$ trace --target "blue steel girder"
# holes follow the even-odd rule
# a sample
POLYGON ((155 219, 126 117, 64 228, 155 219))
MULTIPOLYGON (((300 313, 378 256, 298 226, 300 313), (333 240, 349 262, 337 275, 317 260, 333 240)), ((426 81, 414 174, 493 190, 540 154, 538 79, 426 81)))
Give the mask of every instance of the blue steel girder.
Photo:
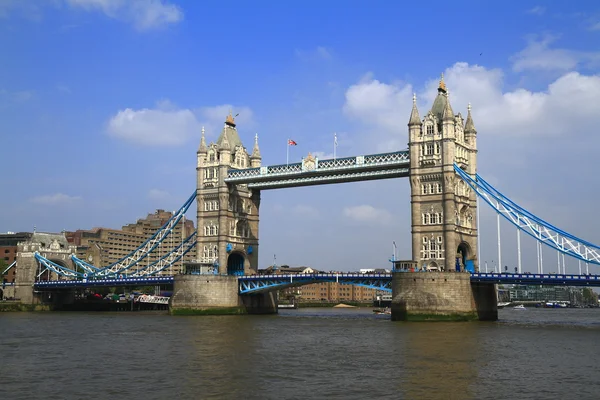
POLYGON ((455 163, 454 168, 456 172, 476 194, 492 207, 498 213, 519 229, 540 242, 560 252, 588 263, 600 265, 600 247, 584 240, 578 238, 554 226, 531 213, 512 201, 488 183, 480 175, 470 176, 455 163))
POLYGON ((151 277, 125 278, 121 279, 103 279, 89 280, 85 279, 79 280, 38 281, 34 283, 34 288, 38 290, 84 288, 89 287, 103 287, 108 286, 112 287, 121 286, 140 286, 163 285, 168 285, 173 284, 174 280, 173 276, 153 276, 151 277))
POLYGON ((265 166, 257 168, 241 169, 230 169, 224 182, 235 184, 247 184, 249 188, 258 189, 267 189, 347 182, 404 177, 408 176, 410 162, 408 150, 395 152, 351 157, 321 160, 315 159, 309 163, 306 158, 303 162, 284 165, 265 166))
POLYGON ((197 192, 195 191, 187 200, 159 230, 136 249, 126 256, 104 268, 98 269, 82 260, 72 257, 73 261, 81 266, 86 265, 86 270, 96 270, 87 273, 99 277, 104 277, 113 276, 117 274, 121 274, 125 271, 137 265, 161 244, 172 232, 175 227, 184 217, 186 212, 196 198, 197 192))
POLYGON ((246 294, 259 293, 316 283, 327 282, 337 282, 341 284, 347 284, 361 286, 384 291, 391 291, 392 274, 375 274, 341 273, 339 274, 313 274, 263 275, 255 275, 245 276, 238 278, 239 290, 239 294, 246 294))
POLYGON ((471 282, 476 282, 502 284, 540 285, 551 286, 600 286, 600 275, 545 274, 522 274, 500 273, 471 273, 471 282))

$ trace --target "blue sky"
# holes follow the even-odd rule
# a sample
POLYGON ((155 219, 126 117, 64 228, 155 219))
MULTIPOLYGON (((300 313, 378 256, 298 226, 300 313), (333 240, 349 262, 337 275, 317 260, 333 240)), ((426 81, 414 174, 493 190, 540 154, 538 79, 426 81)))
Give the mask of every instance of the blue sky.
MULTIPOLYGON (((258 132, 264 165, 285 162, 286 138, 292 138, 300 144, 291 150, 290 158, 298 160, 310 151, 324 158, 332 152, 333 132, 339 132, 338 156, 405 149, 412 93, 416 91, 421 116, 430 108, 441 71, 445 73, 454 111, 466 114, 467 103, 472 102, 475 125, 478 129, 479 173, 518 203, 560 227, 593 242, 600 242, 595 214, 598 192, 597 118, 600 107, 600 7, 593 2, 463 2, 305 1, 207 2, 163 0, 54 0, 36 1, 0 0, 0 155, 4 169, 0 199, 0 231, 55 231, 102 226, 117 228, 159 208, 176 209, 195 189, 195 155, 202 126, 206 126, 209 141, 217 137, 228 109, 239 112, 238 129, 248 149, 258 132)), ((275 253, 279 263, 343 270, 385 266, 395 240, 400 258, 410 258, 410 209, 408 181, 402 179, 263 192, 260 231, 261 268, 271 262, 275 253)), ((497 260, 495 216, 485 208, 481 209, 482 260, 497 260)), ((515 266, 516 233, 508 224, 502 224, 503 264, 515 266)), ((524 260, 535 270, 535 245, 525 241, 524 260)), ((546 270, 556 269, 556 253, 544 252, 546 270)))

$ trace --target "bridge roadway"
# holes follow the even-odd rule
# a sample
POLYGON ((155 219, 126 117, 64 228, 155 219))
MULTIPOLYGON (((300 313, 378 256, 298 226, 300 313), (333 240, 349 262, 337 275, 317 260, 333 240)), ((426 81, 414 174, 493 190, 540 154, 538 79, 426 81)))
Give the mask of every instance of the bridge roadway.
MULTIPOLYGON (((391 292, 392 274, 328 273, 316 273, 318 274, 260 275, 249 275, 239 277, 239 294, 248 294, 266 292, 294 286, 300 286, 312 283, 327 282, 335 282, 362 286, 384 291, 391 292)), ((589 286, 600 287, 600 275, 552 274, 523 274, 501 273, 480 273, 471 273, 471 281, 501 284, 512 284, 558 286, 589 286)), ((162 276, 158 277, 110 279, 41 281, 34 283, 35 290, 48 290, 95 287, 172 285, 174 280, 173 276, 162 276)))

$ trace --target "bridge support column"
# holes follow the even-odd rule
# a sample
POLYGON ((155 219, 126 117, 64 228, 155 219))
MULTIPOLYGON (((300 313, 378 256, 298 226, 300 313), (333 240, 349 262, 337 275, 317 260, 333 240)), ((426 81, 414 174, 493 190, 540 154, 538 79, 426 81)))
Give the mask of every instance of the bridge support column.
POLYGON ((497 305, 495 284, 471 284, 470 274, 457 272, 398 272, 393 274, 392 283, 392 320, 397 321, 456 321, 479 320, 497 320, 497 305))
POLYGON ((170 301, 169 307, 171 315, 227 315, 250 314, 272 314, 278 312, 276 294, 273 292, 240 296, 238 290, 238 278, 234 276, 212 275, 176 275, 174 279, 174 286, 173 295, 170 301))
POLYGON ((16 271, 14 291, 14 297, 23 304, 38 304, 40 301, 39 297, 35 295, 33 286, 35 282, 36 274, 38 269, 38 265, 33 253, 26 253, 22 252, 18 254, 18 266, 16 271))

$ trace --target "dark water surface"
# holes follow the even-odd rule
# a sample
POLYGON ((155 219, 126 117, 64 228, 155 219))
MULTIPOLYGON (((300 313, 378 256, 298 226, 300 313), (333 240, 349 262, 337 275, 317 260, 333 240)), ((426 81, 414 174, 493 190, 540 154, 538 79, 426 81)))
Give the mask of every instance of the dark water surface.
POLYGON ((555 309, 501 310, 499 323, 392 323, 387 315, 373 315, 371 309, 301 309, 282 311, 276 316, 178 317, 154 313, 0 313, 0 399, 375 399, 596 399, 600 397, 600 310, 578 309, 555 309))

